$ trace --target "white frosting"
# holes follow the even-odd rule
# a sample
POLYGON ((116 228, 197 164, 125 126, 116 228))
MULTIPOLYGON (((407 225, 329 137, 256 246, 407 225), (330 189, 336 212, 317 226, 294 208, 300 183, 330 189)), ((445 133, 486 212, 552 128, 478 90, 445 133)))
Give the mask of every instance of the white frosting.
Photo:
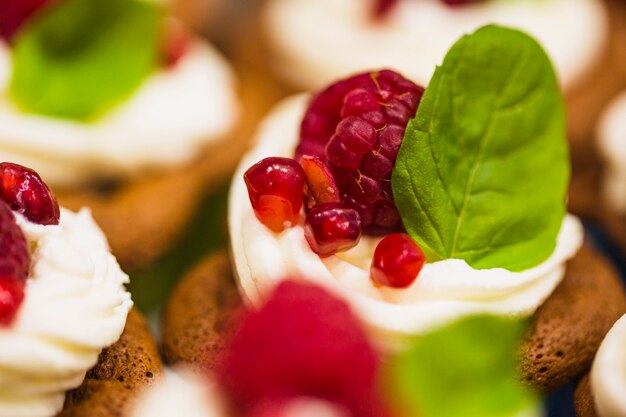
POLYGON ((31 268, 25 290, 25 297, 14 322, 7 328, 0 328, 0 416, 23 417, 51 417, 61 409, 66 391, 81 385, 87 370, 94 366, 102 349, 118 340, 123 330, 132 301, 124 286, 128 279, 109 250, 106 239, 85 208, 77 214, 61 208, 61 218, 59 226, 44 226, 32 223, 20 215, 15 216, 26 237, 31 251, 31 268))
POLYGON ((93 123, 87 123, 23 113, 17 109, 8 92, 11 69, 10 50, 0 42, 0 160, 16 162, 33 168, 52 185, 66 185, 100 176, 127 176, 150 169, 171 166, 184 163, 196 156, 204 145, 223 138, 233 127, 239 113, 239 105, 235 91, 232 71, 222 57, 210 45, 196 40, 174 68, 164 69, 150 76, 130 98, 93 123))
POLYGON ((356 248, 336 256, 321 258, 312 251, 304 237, 302 224, 276 235, 256 219, 250 203, 243 177, 244 170, 267 156, 291 156, 298 140, 299 123, 305 110, 307 97, 303 95, 287 100, 280 104, 262 124, 257 134, 254 148, 242 161, 233 179, 229 204, 229 225, 232 254, 241 292, 248 302, 258 306, 267 292, 280 280, 292 276, 303 276, 334 291, 348 301, 371 329, 377 343, 394 345, 408 335, 422 333, 466 315, 478 313, 491 313, 513 315, 531 315, 552 292, 564 275, 565 261, 573 256, 581 246, 583 237, 582 226, 577 218, 569 215, 564 219, 555 251, 545 262, 531 269, 516 274, 504 269, 474 270, 465 261, 452 259, 425 265, 415 283, 406 290, 376 288, 369 278, 369 268, 377 240, 364 237, 356 248))
POLYGON ((140 397, 132 412, 130 417, 172 417, 176 416, 193 417, 223 417, 227 415, 224 411, 224 407, 216 390, 209 380, 205 380, 188 371, 180 370, 174 371, 166 370, 166 377, 160 381, 140 397))
POLYGON ((626 314, 621 319, 617 321, 600 346, 593 364, 591 374, 591 387, 597 411, 600 417, 626 417, 626 314))
POLYGON ((608 109, 603 116, 599 126, 599 149, 607 163, 606 171, 603 186, 603 191, 606 199, 613 209, 621 213, 626 214, 626 91, 611 103, 608 109))
POLYGON ((608 18, 602 0, 496 0, 460 7, 449 7, 440 0, 401 0, 385 20, 377 24, 372 20, 373 0, 270 0, 264 15, 264 24, 272 52, 276 54, 275 68, 294 85, 307 89, 315 89, 349 74, 369 69, 392 68, 423 85, 427 84, 437 64, 441 63, 446 52, 463 34, 469 33, 486 24, 495 23, 521 29, 535 36, 544 46, 552 58, 563 85, 568 87, 581 78, 601 53, 607 38, 608 18))

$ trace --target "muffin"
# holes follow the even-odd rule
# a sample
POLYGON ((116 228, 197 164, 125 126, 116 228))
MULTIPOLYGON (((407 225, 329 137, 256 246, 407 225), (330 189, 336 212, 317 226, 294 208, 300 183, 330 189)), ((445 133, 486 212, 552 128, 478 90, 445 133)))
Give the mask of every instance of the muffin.
POLYGON ((206 190, 227 178, 246 143, 232 135, 241 111, 232 70, 216 50, 206 42, 187 33, 179 23, 167 20, 156 6, 132 0, 95 3, 84 0, 68 0, 60 3, 39 2, 37 9, 0 43, 0 159, 14 161, 37 169, 49 182, 63 204, 73 209, 88 205, 110 241, 113 251, 125 267, 139 267, 147 264, 173 245, 206 190))
POLYGON ((461 39, 450 51, 423 95, 422 88, 389 69, 360 74, 337 82, 314 96, 298 96, 282 102, 260 127, 252 150, 242 161, 232 184, 229 206, 229 225, 234 271, 243 300, 250 305, 259 305, 270 290, 286 276, 304 276, 345 298, 364 322, 375 344, 390 352, 402 349, 406 339, 467 315, 485 313, 533 318, 534 324, 521 355, 525 379, 546 391, 553 390, 586 369, 605 333, 626 308, 625 293, 615 272, 597 252, 584 245, 581 222, 564 210, 569 171, 564 114, 558 84, 547 56, 536 42, 520 32, 491 25, 461 39), (592 294, 607 307, 596 313, 586 294, 592 294), (475 162, 489 154, 488 162, 475 162))
POLYGON ((615 324, 602 343, 593 364, 591 372, 580 381, 575 393, 575 401, 576 415, 580 417, 620 417, 626 415, 626 405, 624 400, 626 396, 626 380, 624 370, 624 346, 626 342, 626 316, 622 316, 615 324))
POLYGON ((606 232, 620 248, 622 254, 626 254, 626 143, 624 139, 626 111, 626 94, 622 93, 605 109, 597 130, 595 143, 598 154, 598 158, 590 169, 587 191, 581 193, 580 199, 584 199, 588 213, 590 219, 600 224, 606 232))
POLYGON ((344 301, 320 287, 291 277, 280 283, 258 309, 242 312, 236 321, 225 321, 210 313, 211 309, 224 309, 214 304, 217 295, 216 282, 225 279, 218 272, 227 261, 223 254, 218 254, 195 271, 172 296, 166 310, 164 341, 167 345, 179 337, 185 340, 178 346, 191 345, 198 351, 214 342, 208 326, 230 328, 222 350, 205 349, 203 355, 175 360, 177 370, 184 364, 187 368, 182 382, 177 378, 148 394, 139 404, 135 417, 154 415, 171 415, 184 404, 187 415, 288 416, 328 416, 379 417, 391 415, 404 415, 441 416, 456 416, 461 406, 470 415, 529 416, 541 415, 535 396, 521 386, 516 371, 514 349, 523 327, 508 319, 489 317, 473 317, 424 335, 412 342, 410 350, 397 357, 382 358, 372 345, 357 318, 344 301), (192 333, 170 332, 167 327, 173 324, 177 328, 202 326, 194 334, 204 331, 205 337, 189 337, 192 333), (506 400, 499 398, 495 413, 493 399, 495 390, 507 390, 506 400), (202 295, 190 297, 188 281, 193 281, 202 295), (197 310, 208 307, 206 315, 185 314, 190 309, 197 310), (481 359, 474 361, 467 352, 482 351, 481 359), (420 360, 434 351, 439 353, 429 361, 420 360), (440 404, 442 399, 455 398, 446 406, 440 404), (189 372, 200 375, 202 379, 190 377, 189 372))
POLYGON ((158 378, 162 366, 152 337, 142 317, 132 307, 130 295, 123 286, 129 280, 110 252, 105 238, 86 208, 77 213, 59 207, 54 196, 34 171, 15 164, 1 163, 0 244, 2 248, 0 286, 0 361, 2 369, 0 373, 0 414, 15 416, 92 415, 119 415, 132 396, 158 378), (108 408, 109 413, 96 411, 108 408))

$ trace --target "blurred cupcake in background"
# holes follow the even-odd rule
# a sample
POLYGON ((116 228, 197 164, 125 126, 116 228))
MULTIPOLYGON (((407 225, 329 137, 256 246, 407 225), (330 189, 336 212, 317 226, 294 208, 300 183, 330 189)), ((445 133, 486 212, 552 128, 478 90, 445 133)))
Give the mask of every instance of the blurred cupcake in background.
POLYGON ((246 144, 234 136, 241 111, 234 75, 229 65, 211 45, 190 33, 176 20, 168 19, 161 8, 151 3, 132 0, 97 2, 86 0, 60 0, 23 3, 18 1, 3 2, 0 21, 0 159, 14 161, 38 169, 56 191, 64 205, 75 208, 89 205, 96 220, 107 234, 114 252, 124 267, 141 267, 152 261, 171 246, 194 211, 206 188, 225 180, 246 144))

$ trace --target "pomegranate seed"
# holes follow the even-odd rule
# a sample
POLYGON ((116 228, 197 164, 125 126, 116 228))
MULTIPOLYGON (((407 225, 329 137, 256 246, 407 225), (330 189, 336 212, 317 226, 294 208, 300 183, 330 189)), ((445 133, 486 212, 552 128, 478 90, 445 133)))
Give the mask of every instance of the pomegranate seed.
POLYGON ((316 206, 307 214, 305 222, 305 236, 312 250, 321 256, 330 256, 340 251, 344 251, 357 245, 360 239, 361 233, 361 217, 357 210, 352 209, 340 203, 329 203, 316 206))
POLYGON ((174 67, 188 51, 191 45, 191 36, 184 26, 177 20, 173 19, 168 21, 165 29, 164 56, 165 65, 169 68, 174 67))
POLYGON ((14 319, 21 304, 24 298, 24 290, 25 282, 16 279, 0 277, 0 326, 7 326, 11 324, 14 319))
POLYGON ((0 0, 0 37, 3 37, 10 42, 27 19, 46 4, 50 0, 0 0))
POLYGON ((9 206, 5 202, 0 200, 0 324, 5 326, 11 323, 23 299, 24 294, 23 290, 28 273, 30 262, 30 256, 25 236, 22 231, 16 223, 14 215, 9 206))
POLYGON ((317 157, 305 155, 301 158, 299 162, 303 169, 305 174, 309 192, 314 200, 313 204, 340 203, 339 191, 333 176, 329 168, 317 157))
POLYGON ((270 157, 262 160, 248 169, 244 175, 244 179, 252 206, 257 217, 261 222, 273 231, 278 233, 291 226, 296 225, 302 206, 305 181, 305 174, 301 166, 293 159, 278 157, 270 157))
POLYGON ((415 281, 425 262, 425 257, 422 251, 418 246, 407 234, 401 233, 391 233, 380 241, 375 250, 370 271, 370 277, 375 284, 381 286, 386 286, 399 289, 408 287, 415 281))
POLYGON ((23 215, 32 222, 44 225, 56 225, 59 223, 60 213, 59 206, 53 193, 36 172, 30 169, 14 163, 4 162, 0 164, 0 198, 6 202, 13 210, 23 215))

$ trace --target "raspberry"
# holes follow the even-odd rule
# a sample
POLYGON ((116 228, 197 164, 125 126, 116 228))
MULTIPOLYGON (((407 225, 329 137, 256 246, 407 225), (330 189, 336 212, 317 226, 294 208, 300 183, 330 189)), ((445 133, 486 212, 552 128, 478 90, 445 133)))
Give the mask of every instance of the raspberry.
POLYGON ((26 20, 38 10, 46 4, 50 0, 0 0, 0 37, 2 37, 9 41, 11 41, 14 36, 26 20))
POLYGON ((296 150, 296 160, 306 155, 320 158, 331 169, 341 195, 342 202, 360 212, 364 231, 373 234, 382 234, 399 229, 401 222, 392 197, 390 179, 395 160, 409 120, 414 117, 424 89, 390 70, 360 74, 335 83, 314 97, 306 112, 301 125, 300 142, 296 150))
POLYGON ((15 221, 13 213, 8 205, 4 202, 0 200, 0 325, 8 325, 13 319, 23 299, 23 291, 29 268, 30 262, 30 256, 25 236, 15 221))
MULTIPOLYGON (((376 0, 374 7, 374 15, 377 19, 383 17, 397 4, 398 0, 376 0)), ((440 0, 444 3, 450 6, 457 6, 464 5, 472 3, 477 3, 485 0, 440 0)))
POLYGON ((295 281, 283 281, 259 311, 250 311, 240 325, 234 337, 223 351, 216 367, 218 378, 233 400, 244 412, 250 412, 267 402, 281 402, 303 397, 323 400, 347 409, 353 416, 366 417, 383 416, 385 409, 377 389, 378 358, 349 308, 346 304, 319 287, 295 281))
POLYGON ((60 211, 58 203, 53 193, 36 172, 30 169, 14 163, 4 162, 0 164, 0 198, 6 202, 13 210, 23 215, 32 222, 44 225, 56 225, 59 223, 60 211))

